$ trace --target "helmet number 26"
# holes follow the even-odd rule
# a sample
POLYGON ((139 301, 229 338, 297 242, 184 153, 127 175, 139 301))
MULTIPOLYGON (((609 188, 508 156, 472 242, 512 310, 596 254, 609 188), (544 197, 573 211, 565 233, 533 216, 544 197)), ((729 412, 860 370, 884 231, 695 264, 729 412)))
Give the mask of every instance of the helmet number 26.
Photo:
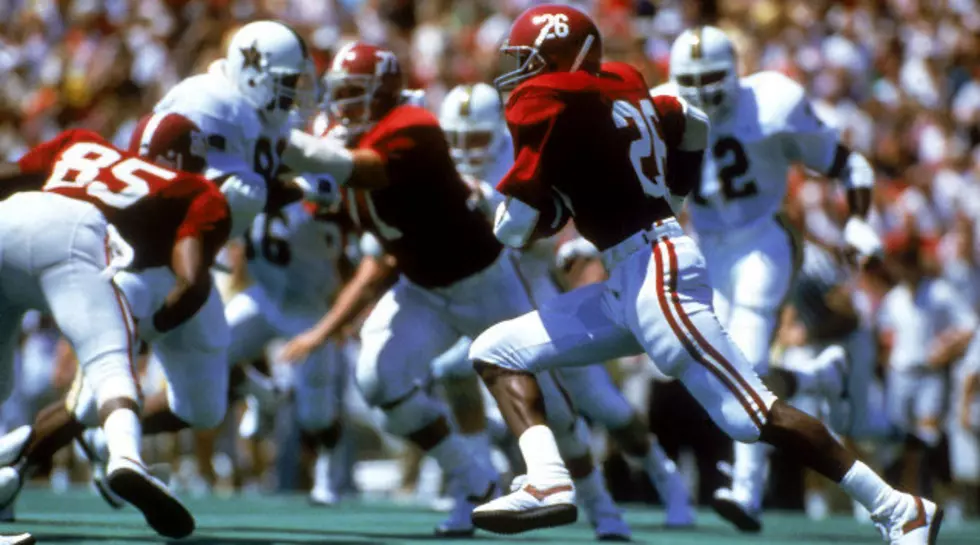
POLYGON ((633 126, 640 135, 630 143, 629 153, 632 165, 646 195, 656 198, 663 198, 667 192, 664 172, 667 153, 666 145, 659 133, 657 126, 659 121, 655 108, 650 100, 642 98, 639 102, 639 108, 626 100, 618 100, 613 103, 612 114, 616 127, 621 129, 633 126))
POLYGON ((542 25, 539 34, 535 41, 535 45, 540 46, 546 39, 563 38, 567 37, 569 33, 568 16, 565 14, 546 13, 534 16, 531 20, 532 24, 537 25, 542 25))

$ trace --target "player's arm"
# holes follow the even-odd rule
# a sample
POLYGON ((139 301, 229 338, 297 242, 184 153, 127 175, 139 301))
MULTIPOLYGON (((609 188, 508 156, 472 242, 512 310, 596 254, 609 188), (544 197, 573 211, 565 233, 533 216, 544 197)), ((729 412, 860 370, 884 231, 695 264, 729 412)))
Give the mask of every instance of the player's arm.
POLYGON ((976 314, 970 306, 960 297, 946 283, 935 286, 937 295, 948 317, 949 327, 938 335, 934 341, 928 357, 929 366, 935 368, 944 368, 964 356, 975 334, 978 321, 976 314))
POLYGON ((292 130, 282 157, 285 164, 294 171, 328 175, 340 185, 365 189, 379 189, 387 186, 389 182, 384 159, 378 152, 368 149, 359 149, 349 150, 341 143, 332 139, 318 138, 301 130, 292 130))
POLYGON ((505 245, 522 249, 535 240, 556 234, 571 217, 570 210, 564 198, 551 184, 542 168, 542 158, 547 153, 554 153, 549 146, 552 142, 552 135, 560 115, 566 109, 563 104, 545 91, 534 89, 518 97, 512 96, 507 106, 506 117, 514 140, 515 162, 496 188, 505 198, 497 207, 494 224, 494 234, 505 245))
POLYGON ((48 176, 58 153, 72 140, 95 137, 95 141, 101 141, 100 137, 88 131, 73 129, 61 133, 56 137, 33 148, 29 151, 15 163, 0 163, 0 200, 5 199, 15 193, 22 191, 32 191, 41 190, 48 176))
POLYGON ((870 210, 875 177, 871 164, 863 155, 841 144, 836 130, 823 123, 814 112, 810 102, 805 96, 801 96, 789 115, 785 134, 788 151, 791 157, 798 160, 808 167, 840 182, 846 190, 849 209, 849 217, 845 226, 844 236, 846 243, 864 257, 881 256, 883 247, 880 237, 866 221, 870 210))
POLYGON ((383 289, 396 274, 396 264, 394 258, 388 254, 377 255, 365 255, 361 260, 351 280, 344 286, 327 314, 312 328, 290 340, 284 348, 281 357, 286 361, 298 362, 304 360, 309 353, 321 346, 359 316, 363 310, 380 297, 383 289))
POLYGON ((816 339, 832 339, 851 332, 858 327, 860 318, 854 305, 850 290, 846 285, 838 284, 833 287, 823 295, 823 300, 826 307, 831 313, 827 320, 822 321, 816 329, 810 334, 816 339))
POLYGON ((678 211, 683 200, 696 186, 700 181, 705 150, 708 146, 710 123, 706 114, 679 97, 671 95, 655 95, 652 100, 657 111, 664 140, 668 147, 667 164, 668 175, 666 181, 674 210, 678 211))
POLYGON ((211 289, 211 276, 209 271, 217 254, 228 238, 231 225, 230 213, 226 201, 216 194, 208 192, 197 198, 189 208, 184 221, 178 229, 175 243, 171 251, 170 267, 175 277, 175 285, 167 295, 162 305, 152 316, 149 324, 140 324, 141 334, 145 340, 175 328, 193 316, 207 302, 211 289))

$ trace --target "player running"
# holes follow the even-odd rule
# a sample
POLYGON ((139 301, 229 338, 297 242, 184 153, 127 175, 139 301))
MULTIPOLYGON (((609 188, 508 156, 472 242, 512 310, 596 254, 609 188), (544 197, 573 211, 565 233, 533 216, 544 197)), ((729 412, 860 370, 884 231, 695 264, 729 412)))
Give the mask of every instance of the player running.
MULTIPOLYGON (((113 147, 98 135, 87 131, 70 130, 28 152, 14 168, 7 167, 4 178, 5 188, 15 184, 21 191, 0 204, 0 230, 4 243, 0 251, 3 259, 0 338, 4 339, 2 372, 7 372, 22 314, 29 308, 50 309, 57 325, 72 344, 80 362, 80 371, 65 406, 71 418, 59 431, 71 437, 90 425, 100 424, 105 432, 109 454, 106 483, 113 492, 142 511, 149 524, 160 534, 172 538, 186 537, 195 529, 192 516, 159 480, 149 475, 140 455, 141 428, 139 417, 142 400, 135 374, 135 328, 128 304, 112 280, 113 269, 123 264, 137 270, 165 266, 176 279, 166 297, 138 328, 166 332, 184 322, 204 305, 211 287, 209 268, 230 231, 228 204, 214 185, 202 177, 157 166, 113 147), (111 248, 113 234, 126 243, 131 252, 113 258, 111 248)), ((54 454, 61 439, 50 435, 51 411, 43 411, 32 426, 23 426, 3 438, 0 499, 5 505, 17 494, 26 476, 26 461, 34 453, 54 454)))
MULTIPOLYGON (((718 28, 707 26, 684 31, 673 43, 670 55, 670 82, 651 90, 652 95, 677 94, 706 113, 712 125, 699 184, 695 184, 688 202, 692 222, 705 257, 714 294, 713 305, 721 323, 757 373, 765 378, 769 372, 769 355, 779 316, 803 256, 799 235, 781 215, 789 168, 798 162, 826 176, 840 180, 847 191, 850 215, 843 234, 848 247, 864 258, 881 253, 881 241, 866 221, 875 176, 866 158, 840 144, 839 134, 816 117, 801 85, 776 72, 760 72, 744 78, 738 78, 735 49, 730 39, 718 28)), ((734 443, 733 485, 730 489, 717 489, 712 503, 717 511, 743 531, 759 531, 768 448, 761 444, 734 443)))
MULTIPOLYGON (((656 441, 652 441, 645 423, 617 388, 602 364, 560 370, 557 375, 575 402, 576 409, 593 422, 604 426, 616 440, 630 462, 644 469, 666 506, 665 526, 674 528, 691 526, 696 518, 689 491, 675 464, 656 441)), ((451 154, 458 170, 473 192, 472 202, 493 222, 493 214, 504 197, 494 189, 513 164, 513 143, 504 119, 504 106, 500 93, 489 84, 459 85, 446 94, 440 109, 440 123, 447 136, 451 154)), ((530 284, 537 303, 541 303, 559 294, 561 290, 555 280, 556 242, 554 237, 537 242, 519 253, 520 266, 530 284)), ((442 368, 435 370, 439 376, 473 375, 473 368, 467 356, 471 342, 453 347, 449 352, 436 360, 442 368)))
POLYGON ((639 71, 623 63, 601 63, 601 37, 593 21, 581 11, 564 5, 540 5, 525 11, 515 22, 501 51, 516 62, 516 69, 495 80, 499 88, 512 91, 505 112, 515 141, 516 163, 497 188, 509 198, 497 211, 496 236, 511 246, 521 247, 560 228, 573 214, 580 233, 601 251, 610 279, 571 291, 543 304, 539 310, 492 327, 475 340, 470 354, 519 442, 528 470, 524 487, 473 510, 474 525, 494 532, 512 533, 573 522, 576 518, 575 490, 546 421, 534 373, 557 367, 579 365, 645 351, 662 371, 681 380, 718 426, 736 440, 769 443, 834 481, 869 510, 890 543, 934 543, 943 511, 930 501, 894 490, 837 442, 822 424, 781 401, 768 391, 714 316, 704 257, 674 217, 670 202, 691 192, 708 142, 709 127, 705 115, 676 97, 651 97, 639 71))

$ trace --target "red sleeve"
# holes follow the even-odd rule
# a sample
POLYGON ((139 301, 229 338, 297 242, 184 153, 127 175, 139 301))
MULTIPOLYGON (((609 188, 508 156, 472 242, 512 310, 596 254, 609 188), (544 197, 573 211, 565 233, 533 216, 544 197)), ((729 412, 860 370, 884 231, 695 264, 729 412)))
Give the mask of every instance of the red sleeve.
POLYGON ((680 143, 684 134, 686 121, 685 106, 677 97, 670 95, 656 95, 652 99, 660 121, 659 125, 665 142, 669 148, 676 148, 680 143))
POLYGON ((515 161, 510 170, 497 185, 497 189, 504 195, 514 197, 536 208, 540 211, 552 203, 551 185, 542 169, 542 162, 559 115, 565 110, 565 106, 558 98, 557 93, 546 89, 534 88, 530 89, 519 89, 508 101, 505 116, 513 138, 515 161))
POLYGON ((52 139, 33 148, 18 161, 18 166, 23 174, 46 174, 50 171, 55 158, 60 152, 74 142, 85 141, 92 141, 100 143, 105 143, 104 139, 93 131, 75 129, 62 132, 52 139))
POLYGON ((176 231, 175 242, 188 237, 202 238, 208 260, 213 260, 222 246, 226 243, 230 233, 231 221, 228 205, 222 194, 215 188, 210 188, 198 194, 190 205, 183 221, 176 231))

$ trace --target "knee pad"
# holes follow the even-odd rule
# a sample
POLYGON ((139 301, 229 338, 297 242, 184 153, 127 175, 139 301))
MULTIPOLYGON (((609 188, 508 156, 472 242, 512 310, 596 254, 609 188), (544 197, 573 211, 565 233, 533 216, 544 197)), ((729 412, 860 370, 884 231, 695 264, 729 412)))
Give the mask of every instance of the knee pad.
POLYGON ((445 417, 448 413, 444 404, 420 389, 416 389, 407 397, 383 409, 385 416, 385 422, 384 427, 386 431, 400 437, 405 437, 442 417, 445 417))
POLYGON ((580 458, 590 453, 590 434, 588 426, 583 418, 578 418, 575 423, 574 427, 570 430, 560 431, 555 429, 555 438, 561 457, 566 461, 580 458))

